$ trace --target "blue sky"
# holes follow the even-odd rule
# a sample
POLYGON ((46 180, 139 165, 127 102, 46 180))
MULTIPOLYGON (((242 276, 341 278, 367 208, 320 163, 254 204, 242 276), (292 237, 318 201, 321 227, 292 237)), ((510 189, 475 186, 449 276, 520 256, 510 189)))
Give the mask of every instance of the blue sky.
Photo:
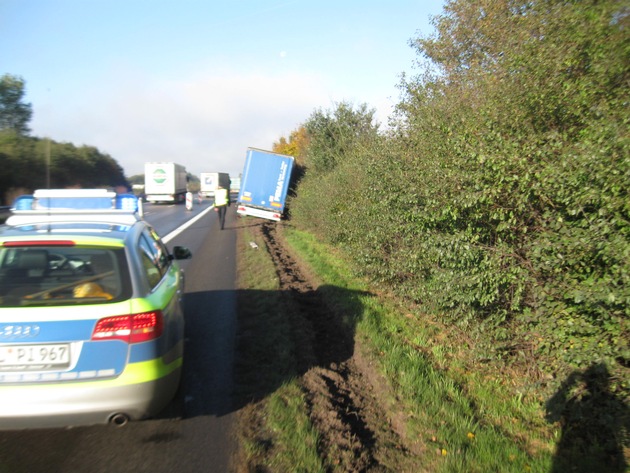
POLYGON ((219 171, 237 175, 241 172, 247 146, 270 149, 273 143, 297 128, 317 109, 330 110, 342 100, 357 105, 364 103, 377 110, 378 121, 385 123, 393 105, 399 101, 398 85, 401 73, 414 74, 417 57, 408 41, 432 34, 431 17, 442 13, 443 0, 291 0, 221 0, 0 0, 0 73, 21 76, 26 82, 26 101, 33 105, 32 135, 61 141, 94 146, 116 159, 129 176, 142 173, 145 161, 174 161, 185 165, 191 173, 219 171))

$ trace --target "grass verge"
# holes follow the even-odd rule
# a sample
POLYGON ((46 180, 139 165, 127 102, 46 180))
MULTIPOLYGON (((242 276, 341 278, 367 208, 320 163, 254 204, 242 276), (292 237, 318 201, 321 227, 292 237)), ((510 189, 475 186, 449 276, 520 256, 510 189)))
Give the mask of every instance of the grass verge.
POLYGON ((236 461, 236 471, 290 471, 325 472, 317 450, 318 437, 309 420, 303 395, 297 379, 297 370, 295 364, 295 342, 292 333, 291 318, 285 309, 278 285, 278 277, 263 240, 245 225, 241 226, 237 243, 239 258, 239 336, 237 342, 235 401, 241 406, 239 418, 238 436, 241 448, 236 461))
MULTIPOLYGON (((285 241, 321 286, 330 289, 321 291, 327 307, 340 308, 334 312, 343 313, 343 307, 357 302, 342 298, 350 291, 340 291, 335 288, 351 289, 361 299, 362 313, 357 320, 347 322, 355 328, 355 343, 378 369, 386 381, 382 403, 391 418, 404 419, 399 430, 403 444, 414 445, 419 471, 444 472, 512 472, 589 471, 595 464, 602 471, 623 472, 622 461, 605 466, 590 454, 583 455, 581 465, 555 453, 562 441, 560 424, 549 422, 544 399, 534 388, 521 392, 522 380, 514 379, 519 373, 479 358, 475 350, 477 341, 455 328, 441 325, 415 307, 406 307, 387 294, 354 277, 350 266, 335 249, 320 243, 310 234, 285 225, 281 233, 285 241)), ((248 471, 256 471, 262 465, 270 471, 337 471, 318 454, 318 434, 309 420, 308 411, 293 361, 296 348, 296 328, 291 326, 289 314, 284 312, 273 267, 262 241, 256 242, 260 250, 252 252, 247 242, 256 238, 245 226, 240 241, 241 294, 248 298, 244 308, 256 312, 244 317, 245 333, 258 334, 242 340, 251 352, 244 355, 252 364, 249 377, 243 378, 249 390, 251 415, 245 418, 251 427, 254 418, 256 428, 243 435, 248 471), (264 388, 252 396, 251 389, 256 376, 264 378, 264 388)), ((396 470, 395 465, 388 464, 386 468, 396 470)))
MULTIPOLYGON (((419 463, 429 471, 460 471, 464 472, 509 471, 552 471, 553 435, 540 417, 540 406, 537 402, 516 398, 503 384, 498 376, 494 379, 484 372, 479 373, 468 370, 461 346, 466 337, 448 332, 448 328, 438 326, 434 321, 405 309, 384 294, 376 296, 363 295, 363 315, 356 325, 356 339, 369 354, 389 383, 393 395, 387 408, 405 413, 407 438, 419 440, 423 445, 420 449, 430 453, 419 463)), ((325 284, 348 287, 363 293, 374 293, 367 284, 356 279, 342 257, 327 246, 320 243, 310 234, 288 227, 285 231, 287 242, 325 284)), ((334 305, 345 301, 333 301, 334 305)))

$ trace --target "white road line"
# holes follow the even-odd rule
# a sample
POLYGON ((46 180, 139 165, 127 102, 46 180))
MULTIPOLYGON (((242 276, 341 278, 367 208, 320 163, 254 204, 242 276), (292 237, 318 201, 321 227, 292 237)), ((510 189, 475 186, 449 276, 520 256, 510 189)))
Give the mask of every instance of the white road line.
POLYGON ((211 210, 215 207, 212 204, 210 207, 188 221, 183 225, 162 238, 163 243, 167 243, 197 221, 204 216, 211 210))

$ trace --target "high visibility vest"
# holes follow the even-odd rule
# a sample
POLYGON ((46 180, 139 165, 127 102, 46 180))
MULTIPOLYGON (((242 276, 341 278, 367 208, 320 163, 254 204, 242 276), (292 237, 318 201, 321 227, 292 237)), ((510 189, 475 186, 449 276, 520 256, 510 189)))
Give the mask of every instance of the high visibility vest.
POLYGON ((228 203, 228 193, 227 189, 220 188, 215 190, 215 201, 214 205, 217 206, 226 206, 228 203))

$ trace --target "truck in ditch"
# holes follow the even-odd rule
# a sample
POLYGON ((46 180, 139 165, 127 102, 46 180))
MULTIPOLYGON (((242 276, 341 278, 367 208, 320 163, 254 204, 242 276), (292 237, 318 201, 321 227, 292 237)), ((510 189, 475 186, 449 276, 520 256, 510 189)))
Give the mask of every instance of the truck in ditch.
POLYGON ((292 156, 279 154, 254 148, 248 147, 237 200, 237 213, 244 216, 253 216, 278 221, 283 218, 287 194, 294 161, 292 156))

